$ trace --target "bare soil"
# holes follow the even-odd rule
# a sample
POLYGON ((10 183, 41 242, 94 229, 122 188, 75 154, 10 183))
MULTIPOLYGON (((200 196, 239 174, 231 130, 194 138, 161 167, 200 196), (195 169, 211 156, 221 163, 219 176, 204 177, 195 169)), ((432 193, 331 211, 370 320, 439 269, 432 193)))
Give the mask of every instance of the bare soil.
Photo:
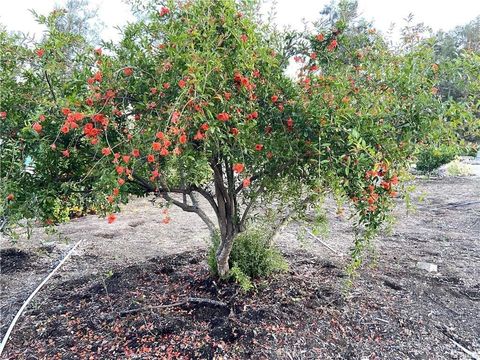
POLYGON ((480 177, 457 178, 417 179, 414 195, 416 210, 408 213, 400 201, 396 214, 397 220, 391 231, 381 234, 375 244, 376 250, 347 291, 345 268, 353 237, 351 223, 329 210, 330 233, 322 240, 335 250, 336 254, 311 237, 298 235, 304 233, 300 224, 292 223, 275 239, 290 265, 290 271, 256 283, 256 292, 243 294, 236 284, 219 282, 210 276, 205 261, 208 231, 194 215, 171 209, 171 224, 161 224, 161 212, 145 199, 132 201, 112 226, 94 216, 87 216, 59 226, 57 234, 49 235, 36 228, 31 239, 13 244, 5 238, 0 239, 1 271, 0 288, 0 336, 4 334, 15 313, 31 292, 76 241, 83 240, 78 249, 28 307, 11 336, 4 355, 5 359, 334 359, 470 359, 465 351, 480 353, 480 177), (429 273, 416 267, 418 260, 438 264, 438 272, 429 273), (191 297, 207 299, 203 301, 188 301, 191 297))

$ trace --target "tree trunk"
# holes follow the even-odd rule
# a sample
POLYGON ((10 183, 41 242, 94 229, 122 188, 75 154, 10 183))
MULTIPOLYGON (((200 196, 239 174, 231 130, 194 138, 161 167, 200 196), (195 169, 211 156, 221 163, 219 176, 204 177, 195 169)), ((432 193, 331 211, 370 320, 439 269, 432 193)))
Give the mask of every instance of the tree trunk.
POLYGON ((217 269, 219 276, 223 278, 226 277, 229 271, 229 259, 234 240, 239 231, 239 223, 237 211, 237 204, 234 183, 233 172, 229 164, 225 162, 225 174, 222 168, 222 163, 215 158, 212 163, 212 167, 214 174, 215 193, 217 201, 218 211, 217 216, 220 232, 220 243, 216 253, 217 269), (225 179, 227 182, 227 186, 225 186, 225 179))
POLYGON ((229 236, 224 239, 222 238, 219 248, 216 255, 217 265, 217 270, 220 277, 223 278, 227 276, 230 269, 229 266, 229 259, 235 236, 229 236))

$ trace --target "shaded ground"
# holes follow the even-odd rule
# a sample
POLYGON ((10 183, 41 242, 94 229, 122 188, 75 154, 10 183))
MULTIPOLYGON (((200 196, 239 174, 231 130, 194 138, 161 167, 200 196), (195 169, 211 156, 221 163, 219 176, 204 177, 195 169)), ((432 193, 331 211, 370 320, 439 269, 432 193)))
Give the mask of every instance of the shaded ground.
MULTIPOLYGON (((290 264, 290 272, 257 284, 257 293, 245 295, 233 284, 217 284, 209 276, 204 259, 206 230, 198 219, 182 213, 172 215, 172 224, 158 224, 159 211, 145 201, 135 201, 112 227, 102 219, 87 217, 59 227, 62 236, 53 237, 37 233, 30 242, 20 242, 13 250, 6 240, 1 241, 2 269, 0 306, 2 306, 1 333, 5 331, 16 310, 46 273, 78 239, 85 239, 79 250, 65 265, 51 283, 44 288, 18 324, 7 347, 6 359, 122 359, 130 357, 140 359, 214 358, 235 359, 465 359, 470 358, 453 341, 471 351, 480 351, 480 178, 444 178, 418 181, 417 197, 426 195, 415 212, 407 216, 403 207, 397 211, 398 221, 391 231, 378 239, 375 266, 363 267, 348 294, 344 296, 345 275, 343 269, 349 257, 336 256, 314 240, 297 241, 298 224, 292 224, 276 239, 290 264), (439 273, 428 273, 415 267, 417 260, 438 264, 439 273), (218 300, 226 305, 185 301, 188 297, 218 300)), ((347 253, 352 240, 351 226, 341 218, 330 214, 331 230, 326 242, 340 253, 347 253)))

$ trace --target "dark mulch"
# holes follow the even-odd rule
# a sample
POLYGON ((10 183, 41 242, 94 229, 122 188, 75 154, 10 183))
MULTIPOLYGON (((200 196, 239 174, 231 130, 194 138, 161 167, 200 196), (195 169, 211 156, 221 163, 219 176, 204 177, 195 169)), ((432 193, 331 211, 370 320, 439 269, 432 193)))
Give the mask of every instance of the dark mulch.
POLYGON ((0 249, 0 272, 3 274, 10 274, 18 271, 25 270, 32 267, 35 259, 35 255, 31 253, 26 251, 13 248, 9 248, 5 249, 0 249))
POLYGON ((367 268, 346 293, 344 271, 333 263, 318 260, 307 253, 294 253, 287 256, 291 264, 291 272, 257 283, 257 291, 246 295, 234 284, 216 282, 209 274, 203 259, 204 254, 183 253, 124 268, 108 274, 77 279, 48 286, 24 315, 7 347, 6 359, 280 359, 423 359, 460 358, 462 353, 455 350, 452 339, 467 347, 478 345, 480 303, 459 292, 454 294, 457 300, 454 310, 446 305, 442 297, 451 290, 452 279, 432 277, 419 272, 412 278, 412 269, 390 274, 367 268), (148 307, 179 302, 188 297, 197 297, 225 302, 227 306, 196 303, 188 303, 166 308, 152 309, 148 307), (125 313, 139 308, 145 309, 137 312, 125 313))

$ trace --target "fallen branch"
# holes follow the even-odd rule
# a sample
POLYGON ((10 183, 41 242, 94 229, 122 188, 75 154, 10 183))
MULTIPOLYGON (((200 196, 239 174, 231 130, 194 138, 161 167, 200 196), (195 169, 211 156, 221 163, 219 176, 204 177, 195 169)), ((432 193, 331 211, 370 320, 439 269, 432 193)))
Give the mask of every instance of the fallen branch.
POLYGON ((225 302, 204 298, 189 297, 185 299, 185 300, 173 303, 142 307, 126 310, 120 311, 119 314, 120 316, 147 310, 161 309, 168 308, 176 307, 186 305, 191 303, 200 304, 206 304, 211 306, 222 307, 229 307, 225 302))

